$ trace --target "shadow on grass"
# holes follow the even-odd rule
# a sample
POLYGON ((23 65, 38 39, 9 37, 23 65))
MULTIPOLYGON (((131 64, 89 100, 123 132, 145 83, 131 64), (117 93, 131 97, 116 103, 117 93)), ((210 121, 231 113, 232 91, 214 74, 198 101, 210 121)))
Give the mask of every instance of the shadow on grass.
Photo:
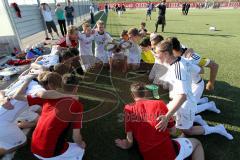
POLYGON ((212 16, 210 17, 215 16, 218 16, 216 15, 203 14, 199 15, 190 14, 190 16, 196 16, 203 17, 208 16, 206 17, 212 16))
POLYGON ((211 93, 207 92, 204 93, 204 96, 208 96, 209 100, 211 100, 215 102, 217 107, 221 110, 221 113, 219 115, 214 113, 207 112, 203 113, 203 114, 206 119, 206 120, 218 123, 220 123, 228 125, 230 128, 232 125, 233 129, 237 129, 240 130, 240 125, 239 121, 240 117, 240 108, 239 110, 240 102, 240 98, 239 100, 240 94, 240 88, 235 87, 230 85, 229 83, 221 81, 217 81, 215 85, 215 91, 211 93))
MULTIPOLYGON (((163 33, 177 34, 186 35, 190 35, 205 36, 219 37, 228 38, 235 37, 235 36, 227 34, 222 35, 220 34, 208 34, 202 33, 204 34, 198 33, 190 33, 176 32, 165 32, 163 33)), ((218 30, 216 31, 220 31, 222 30, 218 30)))

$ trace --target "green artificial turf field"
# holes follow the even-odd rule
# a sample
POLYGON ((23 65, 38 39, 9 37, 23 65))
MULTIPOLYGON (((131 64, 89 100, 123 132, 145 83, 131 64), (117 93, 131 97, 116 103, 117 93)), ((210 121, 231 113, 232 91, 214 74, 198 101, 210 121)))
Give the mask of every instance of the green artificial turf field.
MULTIPOLYGON (((240 10, 191 10, 191 8, 188 16, 182 16, 180 10, 167 9, 166 19, 167 25, 164 33, 161 33, 164 37, 175 36, 185 45, 192 48, 203 57, 207 57, 216 61, 220 65, 214 92, 205 92, 204 95, 215 102, 221 111, 219 115, 211 112, 207 112, 200 114, 212 125, 223 123, 228 130, 234 136, 234 140, 230 141, 223 137, 218 135, 200 136, 195 137, 202 142, 207 160, 235 160, 240 158, 240 150, 239 146, 240 138, 240 98, 240 84, 239 80, 240 74, 239 56, 240 48, 240 34, 239 30, 240 20, 240 10), (209 31, 209 26, 214 26, 218 29, 213 32, 209 31)), ((136 149, 125 151, 115 147, 114 140, 117 138, 124 138, 124 125, 122 118, 123 105, 132 101, 129 91, 129 85, 135 81, 146 81, 147 77, 137 73, 129 73, 123 76, 113 75, 111 77, 109 72, 102 70, 95 75, 88 73, 79 88, 79 94, 84 105, 85 109, 84 119, 82 133, 87 145, 86 152, 84 160, 138 160, 139 158, 136 149)), ((115 13, 110 12, 108 16, 103 18, 107 24, 106 29, 113 37, 119 37, 120 32, 124 29, 128 29, 132 27, 139 27, 141 22, 145 20, 145 10, 129 10, 120 17, 115 13)), ((16 153, 15 160, 26 160, 35 159, 30 152, 29 145, 28 145, 16 153)), ((147 21, 147 28, 149 32, 154 31, 154 26, 157 16, 157 12, 153 12, 152 21, 147 21)), ((205 73, 203 77, 207 80, 209 76, 209 70, 205 69, 205 73)), ((167 100, 167 95, 162 95, 163 100, 167 100)))

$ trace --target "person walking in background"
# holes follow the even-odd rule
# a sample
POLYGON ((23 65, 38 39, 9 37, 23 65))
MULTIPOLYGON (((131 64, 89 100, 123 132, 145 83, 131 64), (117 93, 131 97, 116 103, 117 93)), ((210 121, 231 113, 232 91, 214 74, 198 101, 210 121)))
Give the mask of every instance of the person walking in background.
MULTIPOLYGON (((51 36, 53 40, 54 38, 52 32, 52 28, 54 31, 57 35, 59 37, 58 31, 55 24, 53 20, 50 6, 46 3, 42 3, 40 7, 41 13, 46 24, 47 29, 51 36)), ((45 38, 48 39, 48 36, 45 38)))
POLYGON ((190 8, 190 3, 188 3, 187 5, 186 3, 185 14, 186 15, 188 15, 188 12, 190 8))
POLYGON ((65 14, 67 22, 68 27, 70 24, 73 25, 74 17, 74 8, 75 7, 71 6, 71 2, 72 1, 68 0, 68 3, 66 4, 68 4, 65 8, 65 14))
POLYGON ((147 6, 146 20, 147 22, 147 17, 149 17, 151 21, 151 14, 153 8, 152 7, 152 3, 149 2, 147 6))
POLYGON ((92 24, 96 23, 95 22, 94 17, 94 8, 93 4, 92 4, 89 9, 90 9, 91 23, 92 24))
POLYGON ((62 35, 63 36, 65 36, 67 34, 66 25, 64 14, 64 11, 61 6, 60 3, 57 3, 55 11, 55 14, 57 18, 60 28, 62 35))
POLYGON ((105 5, 105 9, 104 10, 105 14, 108 14, 108 11, 109 7, 107 2, 105 5))
POLYGON ((182 5, 182 14, 185 15, 186 6, 186 2, 185 1, 182 5))

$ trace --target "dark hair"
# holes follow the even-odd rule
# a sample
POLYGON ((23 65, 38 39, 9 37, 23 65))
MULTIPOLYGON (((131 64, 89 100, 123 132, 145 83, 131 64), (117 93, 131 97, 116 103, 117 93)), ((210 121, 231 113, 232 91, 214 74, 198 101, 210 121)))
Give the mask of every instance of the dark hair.
POLYGON ((133 95, 136 97, 142 98, 145 97, 145 83, 140 82, 136 82, 136 83, 131 84, 130 88, 133 95))
POLYGON ((146 24, 145 22, 141 22, 141 26, 142 24, 145 28, 146 24))
POLYGON ((139 45, 143 47, 146 47, 151 46, 151 42, 149 37, 146 37, 142 39, 139 45))
POLYGON ((79 50, 76 48, 69 48, 68 50, 75 56, 79 56, 79 50))
POLYGON ((74 57, 73 53, 68 50, 64 50, 66 51, 61 52, 60 56, 60 60, 61 64, 62 62, 67 60, 73 57, 74 57))
POLYGON ((151 39, 150 41, 153 41, 153 45, 156 45, 165 39, 162 37, 164 36, 158 35, 157 36, 151 39))
POLYGON ((136 28, 132 28, 128 30, 128 34, 130 34, 134 36, 140 36, 139 30, 136 28))
POLYGON ((122 37, 126 35, 128 35, 128 31, 126 30, 124 30, 122 31, 120 36, 122 37))
POLYGON ((176 37, 168 37, 167 40, 171 42, 173 46, 173 50, 180 51, 181 51, 181 45, 179 41, 176 37))
POLYGON ((63 75, 63 79, 62 77, 63 81, 62 79, 63 83, 62 86, 64 91, 70 92, 74 91, 74 89, 78 86, 79 82, 81 79, 78 77, 72 74, 67 74, 63 75))
POLYGON ((163 40, 159 45, 158 47, 161 49, 159 50, 163 52, 166 51, 171 55, 173 55, 173 46, 171 42, 167 40, 163 40))
POLYGON ((53 71, 54 72, 55 72, 61 75, 63 75, 69 72, 69 67, 67 65, 60 63, 55 65, 54 64, 53 71))

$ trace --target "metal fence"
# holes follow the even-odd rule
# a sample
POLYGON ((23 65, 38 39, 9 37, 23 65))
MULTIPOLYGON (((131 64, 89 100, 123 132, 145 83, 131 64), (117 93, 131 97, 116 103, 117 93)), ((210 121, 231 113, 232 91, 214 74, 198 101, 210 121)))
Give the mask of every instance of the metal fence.
MULTIPOLYGON (((10 48, 14 47, 19 47, 23 48, 22 44, 22 40, 23 40, 40 32, 46 31, 46 29, 44 21, 43 21, 39 7, 41 3, 48 3, 51 8, 52 13, 52 17, 54 18, 55 23, 58 28, 58 25, 56 17, 54 13, 56 7, 56 3, 60 3, 63 8, 64 9, 67 4, 67 0, 13 0, 4 0, 7 12, 8 12, 9 19, 11 20, 12 26, 15 33, 15 34, 16 35, 11 38, 5 36, 9 39, 4 39, 4 37, 0 37, 1 44, 2 43, 9 43, 10 48), (19 8, 21 12, 21 18, 17 17, 15 9, 10 5, 15 2, 16 3, 17 3, 19 8), (16 44, 19 44, 19 46, 16 46, 16 44)), ((92 1, 90 0, 71 0, 71 3, 74 8, 75 12, 74 24, 79 25, 82 20, 86 18, 89 14, 89 8, 91 4, 92 6, 92 1)), ((97 11, 97 5, 95 5, 95 11, 97 11)))

